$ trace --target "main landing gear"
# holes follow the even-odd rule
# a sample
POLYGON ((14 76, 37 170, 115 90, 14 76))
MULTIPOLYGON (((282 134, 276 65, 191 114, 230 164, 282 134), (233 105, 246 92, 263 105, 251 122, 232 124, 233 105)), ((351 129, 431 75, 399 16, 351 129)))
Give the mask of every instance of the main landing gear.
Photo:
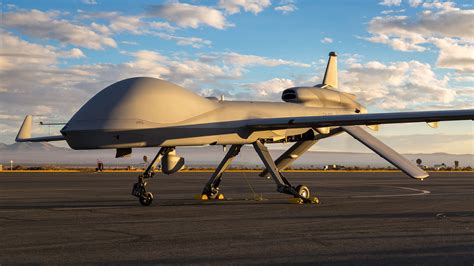
POLYGON ((259 156, 263 162, 268 172, 271 176, 277 185, 277 191, 281 193, 292 195, 294 198, 294 203, 312 203, 317 204, 319 203, 319 199, 315 197, 311 198, 309 189, 303 185, 299 185, 295 187, 291 185, 287 179, 282 175, 274 162, 268 150, 261 141, 257 141, 253 143, 254 148, 259 156))
MULTIPOLYGON (((277 185, 277 191, 281 193, 292 195, 294 197, 290 202, 297 203, 319 203, 319 200, 315 197, 311 198, 309 188, 303 185, 292 186, 286 178, 280 173, 278 168, 271 157, 269 152, 262 142, 256 141, 253 145, 257 153, 263 162, 268 172, 277 185)), ((202 200, 215 199, 224 199, 223 194, 219 193, 219 185, 222 179, 222 176, 224 172, 228 167, 232 161, 239 153, 242 145, 232 145, 228 152, 215 171, 205 186, 200 197, 202 200)))
POLYGON ((154 174, 153 168, 157 161, 160 161, 164 154, 165 154, 174 148, 163 147, 159 151, 154 158, 150 163, 145 171, 138 178, 138 182, 133 185, 132 194, 133 195, 139 198, 140 204, 144 206, 149 206, 153 201, 153 194, 146 190, 147 180, 148 178, 152 178, 154 174))
POLYGON ((213 199, 220 199, 220 200, 224 199, 224 195, 219 193, 219 185, 222 179, 222 176, 225 170, 226 170, 233 160, 239 153, 242 145, 232 145, 228 151, 224 158, 218 166, 208 182, 206 184, 203 190, 201 197, 202 200, 213 199))

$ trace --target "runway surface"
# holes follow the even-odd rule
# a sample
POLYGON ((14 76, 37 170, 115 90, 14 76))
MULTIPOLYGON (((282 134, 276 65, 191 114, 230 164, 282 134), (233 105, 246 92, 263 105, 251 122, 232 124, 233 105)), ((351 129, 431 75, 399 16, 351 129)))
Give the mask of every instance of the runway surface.
POLYGON ((388 265, 411 264, 457 264, 474 265, 474 173, 434 173, 425 181, 413 180, 400 173, 288 173, 284 175, 294 184, 306 184, 323 202, 319 205, 295 205, 287 202, 288 196, 276 193, 273 181, 258 177, 256 173, 225 173, 221 188, 227 199, 223 201, 196 201, 193 196, 200 192, 211 173, 182 173, 170 176, 159 174, 149 183, 148 188, 156 196, 152 206, 143 208, 129 193, 138 173, 0 173, 0 264, 101 264, 238 264, 367 264, 388 265))

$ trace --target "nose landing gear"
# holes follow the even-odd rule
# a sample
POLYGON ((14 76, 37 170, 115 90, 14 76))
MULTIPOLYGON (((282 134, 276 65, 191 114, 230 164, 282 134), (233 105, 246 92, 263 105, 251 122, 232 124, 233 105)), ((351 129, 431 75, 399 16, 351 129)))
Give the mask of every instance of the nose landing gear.
POLYGON ((140 204, 144 206, 150 206, 153 200, 153 196, 152 192, 146 191, 146 187, 147 183, 142 175, 138 177, 138 182, 133 185, 132 194, 133 195, 139 198, 139 200, 140 204))
POLYGON ((143 194, 139 199, 140 204, 144 206, 148 206, 152 203, 153 199, 153 194, 150 192, 146 192, 145 194, 144 192, 144 196, 143 194))
POLYGON ((154 166, 157 161, 161 160, 164 154, 168 153, 168 152, 174 148, 164 147, 159 150, 159 151, 154 158, 150 163, 145 171, 138 178, 138 182, 133 185, 132 195, 138 197, 141 205, 146 206, 150 206, 153 201, 153 194, 146 190, 147 180, 148 178, 152 178, 154 174, 153 169, 154 166))

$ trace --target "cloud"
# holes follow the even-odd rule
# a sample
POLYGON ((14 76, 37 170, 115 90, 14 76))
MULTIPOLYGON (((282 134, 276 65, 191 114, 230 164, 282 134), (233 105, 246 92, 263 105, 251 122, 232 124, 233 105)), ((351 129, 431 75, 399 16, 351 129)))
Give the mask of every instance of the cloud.
POLYGON ((401 2, 401 0, 384 0, 378 4, 381 4, 379 5, 390 6, 400 6, 401 2))
POLYGON ((203 25, 219 29, 223 29, 230 25, 228 25, 222 12, 211 7, 203 6, 199 6, 177 2, 163 5, 153 5, 149 7, 148 15, 160 17, 174 23, 180 27, 185 28, 197 28, 203 25))
POLYGON ((19 68, 17 67, 40 65, 50 65, 57 62, 57 54, 53 46, 45 46, 29 43, 7 32, 0 31, 2 43, 0 61, 0 70, 4 71, 19 68))
POLYGON ((290 2, 290 3, 283 5, 278 6, 274 8, 275 11, 279 11, 283 13, 283 14, 287 14, 296 11, 298 9, 295 4, 290 2))
POLYGON ((36 38, 57 40, 63 43, 66 43, 92 49, 102 49, 106 46, 112 47, 116 47, 116 42, 111 38, 107 36, 101 35, 94 31, 89 27, 75 24, 63 19, 56 19, 60 14, 57 12, 44 12, 35 9, 28 11, 8 12, 3 14, 3 26, 9 28, 15 29, 25 34, 36 38))
POLYGON ((225 53, 214 53, 206 55, 201 56, 201 60, 210 61, 222 60, 226 64, 243 67, 248 66, 259 66, 257 65, 271 67, 285 65, 301 67, 310 67, 309 64, 302 63, 280 59, 269 58, 260 56, 254 55, 241 54, 233 52, 229 52, 225 53))
POLYGON ((176 30, 176 27, 171 26, 168 22, 151 22, 148 24, 152 27, 151 28, 162 30, 168 31, 172 32, 176 30))
POLYGON ((80 9, 76 12, 78 12, 78 18, 81 19, 93 20, 94 19, 110 19, 115 18, 120 15, 120 13, 116 11, 106 11, 96 12, 92 12, 81 10, 80 9))
MULTIPOLYGON (((372 42, 381 43, 391 46, 394 50, 423 52, 429 50, 430 45, 434 45, 439 51, 437 63, 438 67, 453 69, 459 71, 472 73, 474 62, 472 55, 474 54, 474 26, 472 18, 474 15, 474 10, 469 10, 457 8, 453 2, 431 2, 422 4, 424 10, 414 18, 407 16, 392 16, 376 17, 370 20, 368 27, 368 31, 373 35, 365 39, 372 42)), ((419 6, 421 3, 416 2, 419 6)))
POLYGON ((92 77, 93 73, 86 72, 75 68, 59 68, 58 64, 64 60, 85 57, 80 49, 61 50, 53 46, 36 44, 25 41, 7 32, 1 32, 2 44, 0 59, 0 78, 1 82, 0 95, 0 105, 3 112, 0 121, 11 134, 12 140, 16 132, 10 132, 10 130, 16 131, 21 120, 4 117, 18 114, 49 115, 50 118, 57 118, 63 121, 88 97, 89 93, 77 84, 92 77))
POLYGON ((84 53, 79 49, 78 48, 74 48, 68 51, 61 52, 59 55, 65 58, 81 58, 85 57, 84 53))
POLYGON ((402 13, 406 11, 405 9, 401 9, 399 10, 385 10, 381 12, 381 14, 386 15, 394 13, 402 13))
POLYGON ((438 78, 429 64, 425 64, 415 60, 406 62, 393 62, 388 64, 384 64, 376 61, 372 61, 364 64, 356 63, 349 65, 348 69, 340 72, 340 77, 341 87, 343 90, 357 95, 359 100, 365 103, 381 109, 392 110, 415 110, 428 105, 434 106, 438 104, 444 105, 449 104, 455 107, 456 99, 456 90, 450 89, 448 83, 449 77, 438 78))
POLYGON ((273 78, 273 79, 265 81, 254 83, 246 84, 243 86, 251 89, 256 92, 258 96, 272 96, 275 98, 279 97, 282 91, 287 88, 294 87, 295 85, 292 80, 288 79, 280 78, 273 78))
POLYGON ((111 35, 112 33, 111 31, 106 25, 98 24, 94 22, 93 21, 90 25, 91 29, 97 32, 101 33, 105 35, 111 35))
POLYGON ((196 37, 183 37, 162 33, 156 33, 156 36, 160 37, 161 39, 174 41, 179 45, 187 46, 191 46, 195 48, 201 48, 206 46, 210 46, 212 43, 211 41, 196 37))
POLYGON ((412 7, 417 7, 424 2, 421 0, 409 0, 409 5, 412 7))
MULTIPOLYGON (((454 78, 455 81, 462 82, 474 82, 474 76, 458 76, 454 78)), ((473 91, 472 93, 474 93, 473 91)))
POLYGON ((326 44, 334 42, 332 41, 334 40, 328 37, 324 37, 324 38, 320 40, 320 42, 326 44))
POLYGON ((96 0, 81 0, 82 3, 90 5, 96 5, 98 4, 96 0))
POLYGON ((439 54, 437 60, 437 66, 441 68, 454 69, 459 72, 466 73, 474 73, 474 43, 464 43, 460 41, 455 39, 445 38, 442 39, 438 38, 434 38, 430 40, 434 44, 439 48, 439 54))
POLYGON ((229 14, 234 14, 239 13, 242 9, 246 12, 250 12, 256 15, 257 14, 261 12, 266 8, 271 5, 271 4, 270 0, 220 0, 218 4, 219 7, 223 9, 229 14))
POLYGON ((129 45, 138 45, 138 43, 133 41, 121 41, 121 43, 129 45))
POLYGON ((111 19, 109 26, 110 29, 115 32, 129 32, 135 34, 139 34, 143 33, 143 29, 142 29, 144 24, 141 20, 141 16, 129 16, 117 15, 117 16, 111 19))

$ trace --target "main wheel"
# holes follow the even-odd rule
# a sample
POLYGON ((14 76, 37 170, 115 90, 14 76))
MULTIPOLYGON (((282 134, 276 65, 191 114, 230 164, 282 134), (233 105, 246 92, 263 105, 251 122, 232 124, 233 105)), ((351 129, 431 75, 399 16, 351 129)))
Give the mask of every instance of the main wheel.
POLYGON ((153 194, 150 192, 146 192, 141 196, 139 197, 139 201, 141 205, 146 206, 148 206, 152 203, 153 199, 153 194))
POLYGON ((306 199, 309 199, 310 195, 310 191, 309 188, 303 185, 298 185, 296 188, 296 190, 300 196, 306 199))

